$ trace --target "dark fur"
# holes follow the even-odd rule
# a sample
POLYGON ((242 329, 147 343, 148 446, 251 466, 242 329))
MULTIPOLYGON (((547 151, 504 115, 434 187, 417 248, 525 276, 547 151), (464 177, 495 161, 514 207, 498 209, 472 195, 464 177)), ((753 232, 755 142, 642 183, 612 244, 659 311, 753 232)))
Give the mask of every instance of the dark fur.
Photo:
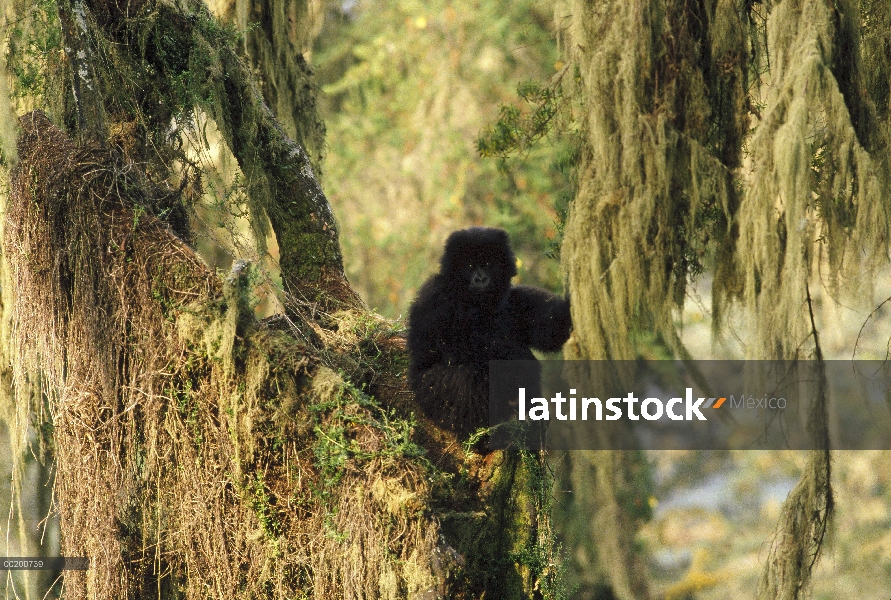
MULTIPOLYGON (((570 335, 571 323, 568 301, 547 291, 523 285, 511 286, 510 280, 516 273, 515 259, 506 232, 497 229, 477 227, 454 232, 447 240, 439 271, 423 285, 410 309, 408 320, 409 383, 421 408, 436 422, 465 436, 478 428, 489 424, 489 360, 535 360, 530 348, 552 352, 560 349, 570 335), (472 281, 474 272, 478 274, 477 283, 491 279, 491 285, 483 289, 472 281)), ((532 385, 537 385, 538 376, 534 373, 532 385)))

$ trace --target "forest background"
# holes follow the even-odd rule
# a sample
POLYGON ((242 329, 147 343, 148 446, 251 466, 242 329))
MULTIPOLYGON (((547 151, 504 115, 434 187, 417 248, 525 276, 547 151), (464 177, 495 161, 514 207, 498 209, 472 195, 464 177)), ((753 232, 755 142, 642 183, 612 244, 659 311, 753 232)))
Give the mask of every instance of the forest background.
MULTIPOLYGON (((598 119, 588 103, 602 100, 605 87, 627 92, 623 80, 597 82, 592 42, 580 38, 579 9, 605 33, 615 22, 584 3, 565 6, 536 2, 398 2, 310 2, 291 35, 314 70, 322 129, 296 127, 303 115, 282 115, 293 97, 266 98, 288 133, 305 145, 336 216, 347 277, 366 304, 394 322, 397 333, 416 289, 434 270, 446 235, 470 224, 507 229, 520 259, 518 280, 561 292, 578 273, 565 265, 586 255, 577 236, 561 267, 560 251, 572 199, 630 183, 614 173, 589 184, 587 169, 609 154, 597 145, 598 119)), ((887 195, 888 78, 891 37, 886 3, 868 2, 833 4, 833 73, 853 73, 841 84, 851 115, 842 115, 826 81, 783 90, 781 73, 795 71, 777 50, 789 41, 774 37, 768 53, 768 14, 780 20, 810 4, 744 2, 747 35, 766 44, 749 46, 746 102, 730 93, 708 97, 718 116, 735 111, 744 116, 709 124, 696 89, 672 96, 671 112, 691 117, 653 134, 663 144, 673 126, 741 174, 736 180, 669 178, 668 194, 686 197, 704 181, 730 204, 704 202, 696 217, 715 224, 714 207, 740 215, 745 242, 756 248, 766 228, 733 204, 744 194, 729 188, 758 187, 757 171, 775 138, 789 135, 765 125, 772 85, 789 96, 788 115, 803 104, 819 116, 807 121, 807 166, 824 225, 812 213, 802 217, 808 235, 832 250, 808 253, 796 275, 811 282, 816 315, 809 321, 789 318, 790 311, 802 316, 802 298, 777 288, 755 303, 750 282, 772 266, 769 255, 727 271, 718 236, 696 238, 682 219, 674 223, 690 245, 678 250, 678 237, 655 249, 683 259, 676 272, 669 268, 668 303, 654 307, 651 314, 623 310, 652 298, 653 291, 634 268, 610 277, 639 278, 625 299, 589 302, 630 316, 599 337, 589 335, 589 315, 578 313, 583 356, 596 346, 612 356, 670 357, 686 351, 696 358, 751 357, 766 339, 782 354, 814 351, 809 325, 820 331, 820 351, 828 358, 850 358, 856 341, 859 357, 885 357, 889 335, 887 311, 872 312, 889 293, 883 220, 850 208, 887 195), (848 237, 869 257, 852 261, 839 237, 848 237), (843 191, 825 172, 845 172, 843 191), (848 138, 842 119, 861 136, 848 138), (855 300, 837 293, 849 287, 855 300)), ((621 505, 639 533, 632 535, 633 553, 641 556, 655 597, 671 598, 742 598, 763 583, 777 524, 788 512, 782 502, 815 463, 804 453, 729 453, 651 453, 634 463, 644 466, 621 505)), ((811 578, 815 597, 885 597, 891 584, 891 473, 887 452, 834 454, 835 525, 811 578)), ((207 175, 191 216, 199 255, 226 274, 238 258, 259 263, 255 312, 259 318, 283 313, 276 239, 251 226, 247 184, 213 122, 200 122, 185 150, 207 175)), ((605 598, 604 578, 615 587, 623 575, 606 575, 582 507, 572 504, 555 489, 555 525, 568 589, 578 598, 605 598)), ((40 107, 42 54, 58 50, 59 39, 27 37, 45 20, 56 18, 52 3, 40 2, 6 20, 13 79, 34 97, 20 96, 21 106, 40 107)), ((6 502, 43 528, 26 527, 12 518, 6 530, 10 556, 40 540, 51 549, 55 534, 49 471, 33 456, 27 460, 19 482, 35 495, 6 502)), ((696 28, 677 18, 653 69, 683 80, 691 66, 682 41, 696 28)), ((218 2, 210 7, 247 40, 259 27, 246 3, 218 2)), ((602 227, 617 256, 630 261, 641 248, 622 246, 623 222, 599 215, 587 227, 602 227)), ((616 101, 660 114, 663 87, 616 101)), ((736 33, 713 31, 713 57, 726 75, 740 64, 720 61, 719 48, 733 45, 736 33)), ((661 3, 669 16, 699 14, 697 4, 661 3)), ((787 164, 766 167, 782 191, 787 164)), ((698 150, 680 146, 678 153, 695 163, 698 150)), ((628 146, 650 158, 652 148, 628 146)), ((714 12, 729 3, 705 3, 714 12)), ((48 582, 32 582, 31 594, 48 582)), ((608 556, 620 561, 627 549, 608 556)))

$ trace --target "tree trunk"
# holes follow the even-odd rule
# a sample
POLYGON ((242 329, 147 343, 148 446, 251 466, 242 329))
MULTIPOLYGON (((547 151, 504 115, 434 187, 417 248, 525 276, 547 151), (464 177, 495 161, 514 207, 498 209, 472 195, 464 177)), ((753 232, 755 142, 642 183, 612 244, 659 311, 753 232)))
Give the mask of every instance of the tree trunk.
POLYGON ((91 557, 89 572, 65 572, 64 595, 79 598, 409 598, 532 597, 549 587, 554 571, 542 558, 553 555, 541 492, 549 479, 539 460, 517 454, 465 455, 454 437, 410 416, 418 408, 405 397, 404 346, 393 325, 366 311, 345 279, 334 220, 305 150, 278 125, 236 49, 237 38, 196 2, 173 3, 147 1, 127 4, 88 2, 59 6, 72 80, 75 135, 69 136, 39 111, 23 116, 3 241, 7 285, 2 286, 10 326, 3 343, 11 364, 16 420, 39 424, 41 438, 54 452, 63 555, 91 557), (279 243, 284 286, 315 309, 299 323, 288 317, 258 323, 251 310, 251 266, 238 262, 223 282, 188 247, 188 230, 174 236, 170 216, 189 190, 173 184, 171 162, 184 159, 177 127, 186 127, 197 108, 214 118, 247 179, 254 218, 269 218, 279 243), (416 440, 422 440, 436 462, 426 460, 416 440))

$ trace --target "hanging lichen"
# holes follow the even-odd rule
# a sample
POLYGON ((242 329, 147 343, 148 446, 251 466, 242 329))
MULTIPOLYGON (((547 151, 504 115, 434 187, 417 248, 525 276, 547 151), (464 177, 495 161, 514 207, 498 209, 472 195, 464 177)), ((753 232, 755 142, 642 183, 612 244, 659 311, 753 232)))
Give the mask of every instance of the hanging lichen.
MULTIPOLYGON (((771 59, 765 108, 751 138, 751 169, 746 173, 747 187, 739 212, 739 249, 736 259, 744 279, 742 298, 753 335, 747 350, 750 358, 822 358, 810 292, 814 280, 831 296, 870 302, 874 269, 887 262, 889 169, 887 154, 887 126, 879 126, 874 105, 866 90, 865 79, 861 69, 860 21, 856 3, 841 2, 833 5, 809 0, 772 3, 766 22, 766 53, 771 59)), ((812 452, 798 486, 785 502, 777 537, 764 572, 759 598, 799 599, 805 593, 829 523, 833 508, 824 382, 808 423, 817 449, 812 452)))
MULTIPOLYGON (((13 175, 4 245, 15 294, 11 301, 13 382, 21 400, 36 378, 48 401, 57 477, 55 491, 62 524, 62 554, 92 557, 91 573, 68 573, 64 593, 77 598, 205 598, 209 588, 218 597, 404 597, 443 587, 453 562, 439 537, 437 521, 423 510, 430 500, 429 474, 409 438, 410 424, 380 408, 329 368, 285 330, 256 323, 247 302, 249 271, 240 264, 223 285, 159 220, 138 210, 157 189, 137 169, 95 143, 77 147, 40 112, 23 117, 19 164, 13 175)), ((27 423, 36 408, 23 401, 17 407, 19 421, 27 423)))
POLYGON ((745 115, 739 114, 745 82, 744 46, 728 20, 734 4, 715 6, 668 2, 610 3, 576 2, 566 9, 564 44, 574 63, 579 91, 582 134, 577 193, 567 220, 562 257, 573 299, 573 319, 582 358, 634 358, 634 334, 653 330, 674 350, 682 353, 675 330, 675 312, 683 300, 688 279, 707 267, 709 243, 726 241, 736 202, 730 171, 737 160, 745 115))
POLYGON ((864 95, 859 56, 859 29, 853 7, 836 9, 822 2, 784 1, 773 5, 767 20, 767 46, 771 61, 765 109, 750 141, 751 163, 739 216, 740 240, 737 261, 744 279, 742 296, 753 335, 747 351, 751 358, 806 358, 814 344, 806 342, 811 333, 805 298, 806 285, 817 274, 821 286, 832 295, 838 295, 843 283, 849 298, 869 301, 874 269, 887 260, 888 224, 888 168, 884 138, 876 121, 872 102, 864 95))
MULTIPOLYGON (((578 190, 567 220, 562 258, 573 302, 574 340, 567 353, 580 358, 636 358, 641 336, 667 347, 675 356, 687 357, 676 330, 687 283, 701 273, 712 273, 714 329, 744 324, 746 355, 760 359, 821 358, 809 285, 831 296, 869 302, 874 269, 887 263, 889 216, 888 111, 889 17, 891 6, 885 1, 824 3, 816 0, 789 0, 759 4, 731 1, 691 2, 645 1, 626 3, 576 1, 558 9, 555 22, 562 32, 565 51, 573 64, 581 132, 578 190)), ((764 574, 763 597, 795 598, 804 591, 833 512, 825 402, 816 402, 810 419, 816 448, 797 488, 786 503, 779 536, 764 574)), ((631 598, 620 572, 610 576, 614 591, 631 598)), ((632 558, 619 552, 605 558, 629 565, 632 558)))
MULTIPOLYGON (((556 19, 574 74, 570 81, 575 89, 581 133, 576 192, 567 219, 561 256, 572 300, 574 336, 563 355, 587 359, 635 359, 640 336, 653 334, 678 355, 685 356, 674 322, 690 278, 711 267, 716 247, 729 243, 737 199, 731 171, 738 163, 746 119, 743 109, 747 72, 744 41, 737 18, 743 3, 625 2, 575 2, 558 10, 556 19)), ((619 453, 603 452, 571 461, 574 497, 585 500, 585 512, 595 515, 589 533, 596 549, 598 572, 618 599, 645 598, 649 594, 633 541, 634 524, 619 498, 630 491, 625 477, 636 461, 619 453)))

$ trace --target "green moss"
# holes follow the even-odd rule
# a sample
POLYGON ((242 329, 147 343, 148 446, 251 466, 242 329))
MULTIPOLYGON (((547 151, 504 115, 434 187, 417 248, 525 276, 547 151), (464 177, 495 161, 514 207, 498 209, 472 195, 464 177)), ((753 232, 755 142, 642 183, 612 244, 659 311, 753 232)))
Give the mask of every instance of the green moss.
POLYGON ((570 591, 565 584, 564 558, 550 526, 552 476, 540 454, 515 451, 499 451, 487 457, 492 470, 485 476, 482 493, 478 496, 464 486, 474 485, 475 478, 446 478, 441 480, 443 500, 449 508, 441 517, 446 540, 466 559, 461 575, 467 579, 473 597, 482 596, 501 599, 532 597, 537 590, 545 600, 570 598, 570 591))
POLYGON ((255 472, 244 487, 244 492, 248 497, 248 501, 256 516, 262 530, 269 540, 276 541, 282 533, 282 523, 276 518, 275 499, 267 487, 261 472, 255 472))
POLYGON ((52 0, 39 0, 32 3, 15 19, 11 20, 6 31, 7 39, 7 48, 6 63, 15 79, 11 88, 12 97, 18 100, 26 99, 40 106, 49 100, 48 95, 53 94, 59 83, 52 80, 54 68, 50 65, 61 58, 62 46, 61 32, 56 2, 52 0))

